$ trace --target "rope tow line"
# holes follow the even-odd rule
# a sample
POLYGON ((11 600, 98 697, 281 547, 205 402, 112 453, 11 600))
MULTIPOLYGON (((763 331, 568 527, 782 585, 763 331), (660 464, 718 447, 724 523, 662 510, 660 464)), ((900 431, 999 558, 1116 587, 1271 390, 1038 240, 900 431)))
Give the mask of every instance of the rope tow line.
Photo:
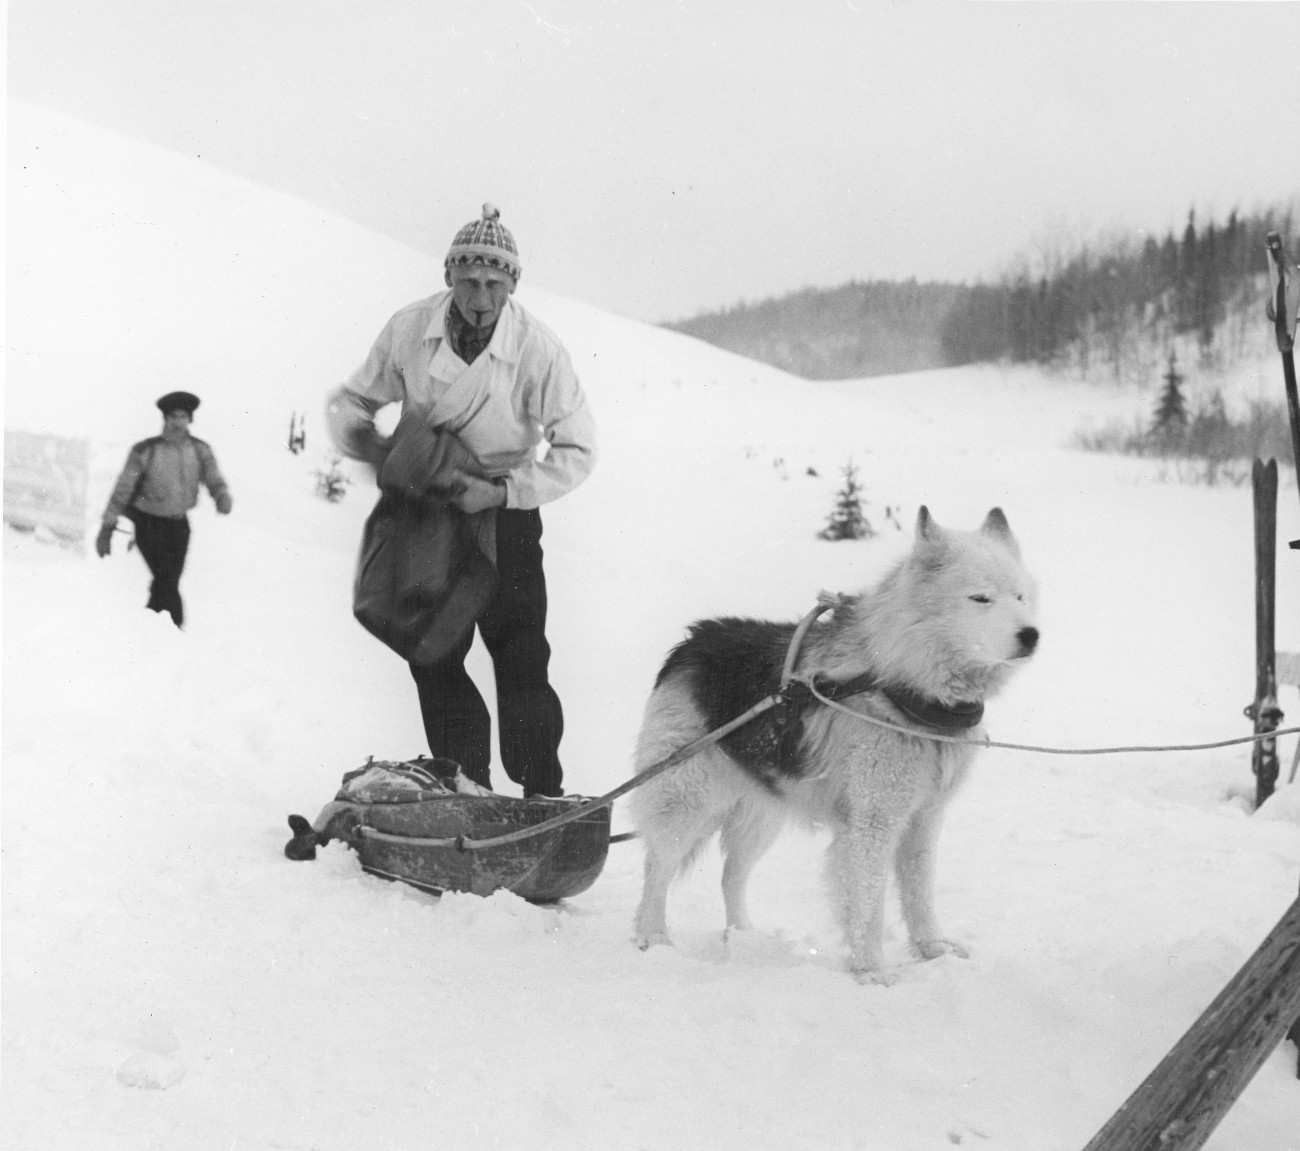
MULTIPOLYGON (((789 703, 794 682, 793 671, 803 639, 814 621, 827 611, 844 603, 845 597, 824 592, 819 594, 816 607, 805 615, 796 628, 787 651, 782 672, 781 687, 726 724, 685 745, 604 795, 578 806, 572 811, 535 825, 502 835, 483 839, 472 839, 466 836, 436 838, 395 836, 362 826, 357 828, 358 834, 384 842, 433 847, 453 847, 461 851, 477 850, 524 840, 575 821, 614 802, 618 798, 695 755, 772 708, 789 703)), ((633 833, 610 837, 612 842, 633 838, 633 833)))
MULTIPOLYGON (((854 719, 909 736, 941 742, 1065 756, 1200 751, 1271 740, 1283 735, 1300 734, 1299 726, 1218 741, 1189 744, 1137 745, 1088 748, 1063 748, 989 740, 975 740, 892 723, 846 707, 830 696, 858 694, 879 689, 889 697, 868 675, 841 682, 823 680, 820 689, 815 675, 807 680, 795 674, 798 651, 809 628, 820 615, 847 602, 844 596, 821 592, 817 606, 800 621, 791 640, 784 663, 780 688, 729 722, 672 752, 603 796, 588 801, 559 816, 507 834, 480 839, 462 836, 433 838, 395 835, 360 825, 355 831, 364 837, 391 844, 432 847, 453 847, 460 851, 478 850, 522 841, 575 821, 614 802, 620 797, 687 760, 774 707, 790 705, 795 699, 809 697, 854 719)), ((611 837, 611 843, 634 837, 630 833, 611 837)))
POLYGON ((690 758, 784 700, 783 692, 771 694, 728 723, 684 746, 647 768, 605 795, 575 807, 572 811, 535 825, 495 837, 472 839, 462 835, 454 838, 426 838, 391 835, 363 826, 357 828, 358 834, 384 842, 414 846, 453 847, 462 851, 476 850, 520 841, 575 821, 612 803, 621 796, 690 758))
MULTIPOLYGON (((798 649, 807 630, 818 616, 847 602, 847 596, 823 592, 818 595, 817 607, 807 614, 798 626, 787 653, 782 675, 782 689, 777 696, 787 696, 795 690, 805 690, 823 705, 858 720, 906 735, 983 748, 997 748, 1056 755, 1093 755, 1208 750, 1269 740, 1282 735, 1300 734, 1300 727, 1278 728, 1269 732, 1211 742, 1191 744, 1135 745, 1091 748, 1062 748, 988 740, 973 740, 928 729, 921 731, 867 715, 842 705, 819 689, 817 676, 805 680, 794 675, 798 649)), ((846 685, 832 685, 832 694, 856 694, 874 687, 868 677, 859 677, 846 685), (838 693, 833 690, 836 686, 842 687, 838 693)))
POLYGON ((824 705, 859 720, 908 735, 921 737, 941 742, 964 744, 981 748, 997 748, 1055 755, 1099 755, 1123 753, 1140 753, 1207 750, 1263 741, 1290 734, 1300 734, 1300 727, 1279 728, 1269 732, 1217 741, 1191 744, 1134 745, 1088 748, 1063 748, 989 740, 973 740, 949 736, 934 732, 922 732, 870 716, 846 707, 825 696, 809 683, 810 693, 824 705))

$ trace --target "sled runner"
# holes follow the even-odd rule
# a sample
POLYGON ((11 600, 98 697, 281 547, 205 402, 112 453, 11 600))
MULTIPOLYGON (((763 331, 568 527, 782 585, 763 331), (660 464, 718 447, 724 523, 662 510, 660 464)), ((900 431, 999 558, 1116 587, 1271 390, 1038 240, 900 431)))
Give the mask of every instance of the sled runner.
POLYGON ((516 798, 497 795, 468 781, 452 761, 421 757, 405 762, 373 761, 345 775, 336 799, 323 809, 313 825, 299 814, 288 817, 294 836, 284 848, 290 859, 314 859, 315 847, 339 838, 357 851, 365 872, 400 881, 428 892, 459 891, 485 896, 504 888, 532 902, 551 902, 581 893, 595 882, 604 865, 610 839, 610 808, 597 809, 569 823, 516 842, 470 850, 457 846, 456 839, 488 839, 533 826, 573 810, 574 799, 516 798))

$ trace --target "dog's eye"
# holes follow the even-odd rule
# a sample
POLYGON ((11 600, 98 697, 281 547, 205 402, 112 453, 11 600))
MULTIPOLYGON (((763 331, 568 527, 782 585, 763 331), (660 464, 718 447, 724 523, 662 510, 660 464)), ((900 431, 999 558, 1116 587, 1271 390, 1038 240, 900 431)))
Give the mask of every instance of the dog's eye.
POLYGON ((968 597, 973 602, 981 604, 990 604, 992 601, 989 596, 982 594, 975 594, 968 597))

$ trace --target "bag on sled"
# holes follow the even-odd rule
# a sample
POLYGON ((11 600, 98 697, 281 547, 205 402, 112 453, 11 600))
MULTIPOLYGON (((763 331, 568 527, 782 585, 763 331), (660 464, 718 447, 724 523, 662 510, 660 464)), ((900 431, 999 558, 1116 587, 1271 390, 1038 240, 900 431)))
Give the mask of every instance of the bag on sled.
POLYGON ((469 781, 454 761, 421 757, 406 761, 373 761, 345 775, 336 799, 324 807, 313 824, 299 814, 288 817, 294 836, 284 849, 291 859, 314 859, 316 847, 338 838, 357 851, 364 871, 381 877, 401 881, 428 892, 459 891, 485 896, 504 888, 532 902, 551 902, 581 893, 592 885, 603 868, 610 840, 610 809, 606 805, 566 824, 508 843, 479 849, 465 848, 453 841, 487 839, 535 826, 574 809, 575 798, 517 798, 500 796, 469 781))

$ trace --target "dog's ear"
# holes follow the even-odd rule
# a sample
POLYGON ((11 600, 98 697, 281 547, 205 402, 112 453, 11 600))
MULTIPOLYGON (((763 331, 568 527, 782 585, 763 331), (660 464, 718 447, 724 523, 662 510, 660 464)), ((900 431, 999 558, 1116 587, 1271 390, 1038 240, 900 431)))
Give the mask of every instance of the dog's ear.
POLYGON ((927 506, 923 505, 919 509, 916 522, 915 534, 917 542, 938 542, 942 537, 942 530, 932 516, 927 506))
POLYGON ((937 571, 946 564, 949 554, 949 542, 946 534, 930 514, 928 508, 924 505, 919 508, 916 524, 915 540, 912 553, 913 561, 924 571, 937 571))
POLYGON ((1004 513, 1000 507, 994 507, 988 514, 980 529, 981 533, 988 535, 995 539, 1005 547, 1019 560, 1020 554, 1018 543, 1010 528, 1004 513))

